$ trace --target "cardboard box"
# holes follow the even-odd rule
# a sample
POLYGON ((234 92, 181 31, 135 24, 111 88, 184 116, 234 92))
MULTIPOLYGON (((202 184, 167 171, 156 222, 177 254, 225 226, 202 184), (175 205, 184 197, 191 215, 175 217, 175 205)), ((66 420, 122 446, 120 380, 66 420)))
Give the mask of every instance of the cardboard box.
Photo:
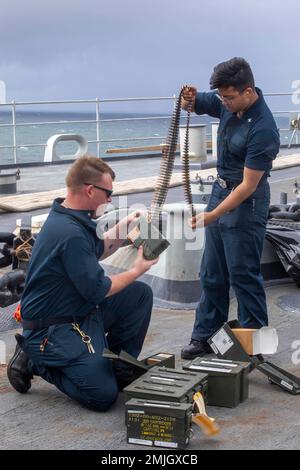
POLYGON ((251 356, 255 356, 265 354, 272 354, 276 353, 278 346, 278 336, 275 328, 269 327, 264 327, 260 329, 243 329, 235 320, 224 324, 208 341, 211 347, 217 356, 221 358, 236 361, 252 362, 251 356))
POLYGON ((175 368, 175 357, 173 354, 161 352, 146 358, 142 360, 143 363, 150 366, 158 365, 162 366, 162 365, 169 368, 175 368))
POLYGON ((231 321, 223 325, 208 341, 209 344, 216 355, 220 358, 232 361, 241 361, 249 363, 249 373, 255 368, 268 377, 269 382, 277 385, 286 391, 294 395, 300 394, 300 378, 278 367, 270 362, 265 360, 263 354, 273 354, 277 351, 278 343, 278 337, 275 328, 264 327, 259 330, 246 330, 241 328, 237 321, 231 321))
POLYGON ((142 360, 137 359, 123 350, 118 354, 115 353, 105 348, 103 351, 102 356, 113 361, 118 361, 131 368, 133 372, 132 381, 136 380, 138 378, 144 374, 149 370, 155 366, 162 366, 170 368, 175 368, 175 355, 170 353, 160 352, 156 354, 150 356, 142 360))
POLYGON ((233 328, 232 330, 235 336, 248 354, 250 355, 265 354, 272 354, 276 353, 278 346, 278 336, 275 328, 268 327, 264 327, 260 329, 253 329, 233 328))

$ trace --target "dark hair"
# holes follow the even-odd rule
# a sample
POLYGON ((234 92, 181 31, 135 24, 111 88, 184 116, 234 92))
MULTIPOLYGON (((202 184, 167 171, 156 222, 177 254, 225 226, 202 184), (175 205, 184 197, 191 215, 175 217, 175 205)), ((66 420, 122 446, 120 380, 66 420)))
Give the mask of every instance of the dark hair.
POLYGON ((77 159, 70 168, 67 175, 66 180, 66 184, 68 188, 75 190, 79 188, 86 182, 98 184, 97 183, 100 177, 105 173, 109 173, 113 181, 115 178, 115 174, 111 167, 105 162, 101 159, 90 155, 86 155, 77 159))
POLYGON ((254 88, 255 86, 254 77, 250 66, 246 60, 240 57, 235 57, 227 61, 221 63, 214 67, 213 73, 210 79, 210 85, 211 89, 234 86, 238 91, 241 91, 248 87, 254 88))

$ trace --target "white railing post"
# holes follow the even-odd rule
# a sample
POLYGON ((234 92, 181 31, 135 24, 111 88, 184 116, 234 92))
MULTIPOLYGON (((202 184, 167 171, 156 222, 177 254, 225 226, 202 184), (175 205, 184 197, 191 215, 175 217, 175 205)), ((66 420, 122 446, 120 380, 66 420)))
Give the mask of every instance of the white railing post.
POLYGON ((6 85, 4 81, 2 80, 0 80, 0 104, 6 104, 6 85))
POLYGON ((218 132, 219 122, 211 122, 212 134, 212 156, 213 158, 217 158, 217 137, 218 132))
POLYGON ((96 98, 96 130, 97 148, 97 156, 99 159, 100 155, 100 121, 99 123, 100 117, 99 102, 99 98, 96 98))
POLYGON ((175 108, 177 99, 177 95, 175 93, 173 96, 173 108, 175 108))
POLYGON ((16 104, 14 99, 12 102, 12 118, 13 136, 13 146, 14 162, 16 165, 17 161, 17 148, 16 129, 16 104))

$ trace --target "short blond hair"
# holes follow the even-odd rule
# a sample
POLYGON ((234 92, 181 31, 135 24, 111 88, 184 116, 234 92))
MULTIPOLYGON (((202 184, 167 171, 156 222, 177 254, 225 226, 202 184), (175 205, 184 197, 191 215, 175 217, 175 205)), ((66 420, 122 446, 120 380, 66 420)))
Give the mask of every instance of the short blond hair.
POLYGON ((66 177, 66 183, 67 187, 73 190, 79 189, 85 183, 96 184, 99 182, 99 178, 102 174, 106 173, 110 174, 113 181, 115 178, 115 174, 111 167, 103 160, 92 155, 84 155, 76 160, 70 168, 66 177))

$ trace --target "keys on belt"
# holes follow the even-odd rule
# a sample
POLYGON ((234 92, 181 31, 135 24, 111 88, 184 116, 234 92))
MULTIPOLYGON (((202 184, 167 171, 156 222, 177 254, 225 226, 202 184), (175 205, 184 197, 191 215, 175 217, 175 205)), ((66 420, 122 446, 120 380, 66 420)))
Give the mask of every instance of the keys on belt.
POLYGON ((72 323, 72 326, 74 330, 78 332, 81 337, 82 341, 86 344, 88 351, 90 354, 94 354, 95 352, 95 351, 92 345, 90 336, 87 335, 82 331, 77 323, 72 323))
POLYGON ((225 180, 218 176, 217 176, 216 180, 222 189, 233 189, 237 187, 242 182, 237 182, 225 180))

